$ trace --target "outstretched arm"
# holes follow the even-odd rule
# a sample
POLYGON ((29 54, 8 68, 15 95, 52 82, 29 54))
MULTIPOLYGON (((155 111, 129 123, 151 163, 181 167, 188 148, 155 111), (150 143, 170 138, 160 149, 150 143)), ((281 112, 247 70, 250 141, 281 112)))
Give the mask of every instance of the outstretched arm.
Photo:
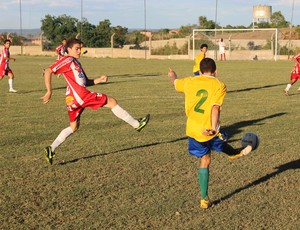
POLYGON ((16 59, 14 58, 8 58, 8 60, 16 61, 16 59))
POLYGON ((215 135, 219 128, 219 123, 220 111, 220 107, 219 105, 215 105, 212 107, 211 116, 212 128, 210 129, 204 129, 202 132, 202 134, 208 136, 215 135))
POLYGON ((90 86, 95 85, 100 83, 104 83, 108 81, 108 77, 107 75, 103 75, 95 79, 88 79, 87 77, 86 86, 90 86))
POLYGON ((169 69, 168 76, 170 79, 172 84, 174 85, 175 80, 177 79, 177 73, 176 75, 175 71, 173 71, 170 67, 169 69))
POLYGON ((44 104, 48 103, 50 101, 52 94, 52 75, 53 73, 51 69, 50 68, 46 68, 48 69, 45 69, 44 74, 44 78, 46 89, 47 90, 46 94, 42 97, 40 98, 42 99, 44 104))
POLYGON ((211 113, 212 119, 212 130, 217 131, 219 127, 219 123, 220 111, 220 106, 218 105, 214 105, 212 108, 212 115, 211 113))
MULTIPOLYGON (((15 58, 13 58, 9 57, 9 53, 7 49, 7 52, 4 52, 3 54, 3 58, 8 61, 13 60, 11 61, 15 61, 15 58)), ((0 55, 1 57, 1 53, 0 55)))

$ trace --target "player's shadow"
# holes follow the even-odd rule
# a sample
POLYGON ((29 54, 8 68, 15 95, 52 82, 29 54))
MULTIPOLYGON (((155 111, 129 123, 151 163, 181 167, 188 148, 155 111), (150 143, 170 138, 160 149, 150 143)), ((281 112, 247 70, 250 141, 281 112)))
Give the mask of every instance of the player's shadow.
POLYGON ((221 129, 230 135, 228 143, 233 142, 237 140, 230 139, 230 136, 235 136, 233 135, 239 134, 243 132, 242 128, 251 126, 256 125, 264 125, 263 121, 266 120, 272 119, 287 114, 282 112, 283 113, 278 113, 274 114, 264 117, 256 119, 243 121, 238 122, 228 126, 225 126, 222 128, 221 129))
POLYGON ((115 77, 159 77, 163 74, 156 72, 158 73, 151 73, 135 74, 119 74, 111 75, 107 76, 110 78, 111 76, 112 78, 115 77))
MULTIPOLYGON (((37 92, 46 92, 46 89, 35 89, 31 90, 20 90, 19 89, 18 94, 27 94, 37 92)), ((58 90, 66 89, 66 87, 64 86, 60 87, 55 87, 52 89, 53 91, 58 90)))
MULTIPOLYGON (((142 148, 146 148, 152 146, 154 146, 167 143, 171 143, 187 139, 187 137, 183 137, 172 140, 160 142, 156 142, 148 144, 132 147, 114 151, 110 152, 97 154, 89 156, 86 156, 78 158, 68 161, 58 163, 58 165, 63 165, 71 163, 74 163, 80 160, 90 159, 93 158, 121 152, 126 151, 142 148)), ((234 135, 242 132, 242 127, 247 127, 253 125, 263 125, 258 122, 260 122, 264 120, 273 118, 287 114, 285 113, 278 113, 272 115, 257 119, 245 121, 242 121, 229 126, 223 128, 222 130, 229 133, 230 135, 234 135)), ((228 142, 232 142, 237 140, 232 140, 230 138, 228 142)))
MULTIPOLYGON (((46 89, 36 89, 32 90, 21 90, 17 92, 20 94, 27 94, 37 92, 46 92, 46 89)), ((66 90, 66 86, 59 86, 61 87, 56 87, 52 88, 53 91, 60 90, 66 90)), ((91 87, 93 87, 101 85, 106 85, 111 84, 116 82, 104 82, 99 84, 98 84, 94 86, 91 87)), ((90 87, 89 85, 88 89, 90 87)))
MULTIPOLYGON (((161 73, 146 73, 144 74, 125 74, 115 75, 111 75, 107 76, 110 78, 117 77, 124 77, 124 79, 125 80, 119 80, 115 82, 110 81, 101 83, 91 87, 98 87, 102 85, 106 85, 115 84, 122 82, 129 82, 125 78, 136 77, 140 78, 141 77, 160 77, 161 75, 161 73)), ((20 90, 19 89, 18 94, 27 94, 37 92, 43 92, 46 90, 44 89, 34 89, 32 90, 20 90)), ((55 87, 51 90, 65 90, 66 88, 66 86, 61 86, 63 87, 55 87)), ((133 81, 132 79, 131 81, 133 81)))
POLYGON ((237 93, 241 92, 254 90, 268 88, 275 87, 279 86, 286 85, 286 83, 282 83, 278 84, 268 85, 258 87, 254 87, 241 89, 235 90, 227 91, 227 93, 237 93))
POLYGON ((298 159, 279 166, 274 169, 278 169, 277 170, 258 179, 242 187, 235 190, 229 194, 226 195, 218 200, 213 201, 212 203, 215 205, 217 205, 223 201, 224 201, 241 192, 243 192, 242 191, 265 182, 279 174, 288 170, 295 170, 300 169, 300 159, 298 159))
POLYGON ((93 158, 101 156, 104 156, 116 153, 125 152, 123 151, 128 151, 136 149, 145 148, 152 146, 160 145, 162 144, 171 143, 187 139, 187 137, 182 137, 180 138, 175 138, 177 139, 161 142, 156 142, 148 144, 132 147, 123 149, 110 152, 97 154, 92 155, 78 158, 68 161, 58 163, 58 165, 63 165, 71 163, 75 163, 80 160, 84 160, 93 158))

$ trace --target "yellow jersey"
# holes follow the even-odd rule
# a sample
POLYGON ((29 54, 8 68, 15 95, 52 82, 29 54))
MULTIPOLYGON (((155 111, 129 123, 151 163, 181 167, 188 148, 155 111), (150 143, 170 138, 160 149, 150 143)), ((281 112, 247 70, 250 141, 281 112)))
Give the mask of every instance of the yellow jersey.
POLYGON ((200 142, 205 142, 210 140, 215 136, 206 136, 202 134, 203 129, 212 129, 211 118, 211 113, 213 105, 217 105, 222 106, 224 98, 226 94, 226 87, 224 83, 220 81, 216 78, 212 76, 200 75, 202 76, 189 77, 178 79, 174 82, 176 91, 185 93, 185 111, 187 118, 186 131, 186 135, 195 139, 200 142))
POLYGON ((193 73, 200 71, 200 62, 205 58, 205 54, 202 52, 195 58, 195 62, 193 68, 193 73))

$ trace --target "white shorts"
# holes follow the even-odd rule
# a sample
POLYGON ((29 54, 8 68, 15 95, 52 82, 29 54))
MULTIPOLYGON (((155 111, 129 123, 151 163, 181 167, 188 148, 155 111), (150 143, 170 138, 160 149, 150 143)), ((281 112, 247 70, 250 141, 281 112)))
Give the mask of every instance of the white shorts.
POLYGON ((225 52, 225 48, 224 47, 220 47, 219 52, 220 54, 224 54, 225 52))

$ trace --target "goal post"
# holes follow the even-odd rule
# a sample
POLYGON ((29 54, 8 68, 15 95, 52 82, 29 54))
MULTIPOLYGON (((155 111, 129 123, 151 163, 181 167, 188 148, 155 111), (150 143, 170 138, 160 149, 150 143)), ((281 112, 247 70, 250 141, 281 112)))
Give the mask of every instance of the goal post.
POLYGON ((216 60, 218 60, 218 53, 219 47, 218 42, 222 37, 226 45, 226 55, 228 60, 255 60, 256 57, 259 60, 273 60, 277 61, 278 49, 278 28, 255 28, 253 29, 193 29, 192 40, 193 47, 192 48, 192 56, 194 60, 197 51, 200 52, 200 47, 202 43, 208 43, 209 53, 216 60))

